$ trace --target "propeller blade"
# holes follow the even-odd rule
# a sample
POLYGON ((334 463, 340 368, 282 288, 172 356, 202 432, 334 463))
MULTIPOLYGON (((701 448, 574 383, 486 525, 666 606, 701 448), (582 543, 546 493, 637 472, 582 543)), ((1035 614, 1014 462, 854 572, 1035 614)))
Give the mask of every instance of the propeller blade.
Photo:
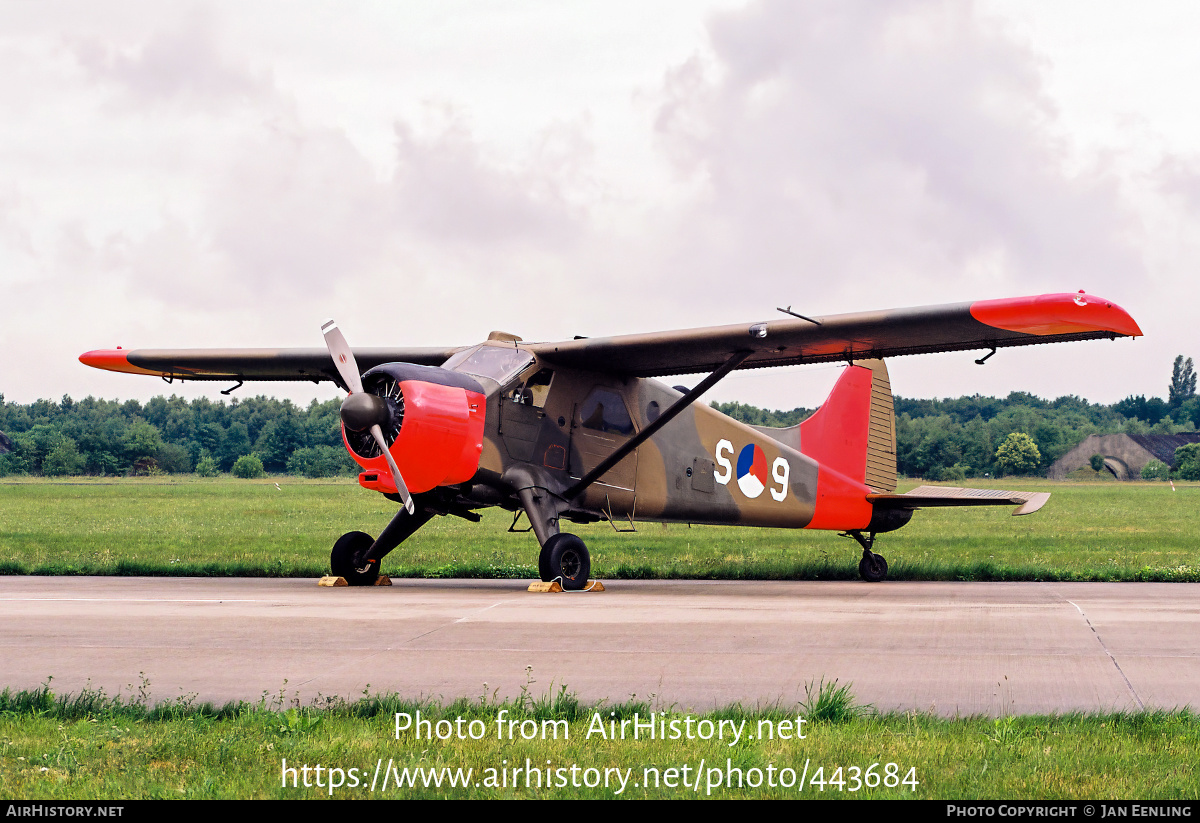
POLYGON ((387 462, 399 494, 403 501, 404 508, 411 514, 415 513, 414 503, 387 445, 381 429, 379 425, 371 425, 371 432, 379 446, 387 462))
MULTIPOLYGON (((356 360, 350 347, 333 319, 328 319, 322 326, 322 332, 332 359, 343 381, 352 395, 362 393, 363 388, 356 360)), ((404 508, 411 514, 415 513, 414 503, 401 474, 391 454, 380 425, 376 423, 370 426, 370 430, 388 465, 399 495, 403 501, 404 508)))
POLYGON ((329 319, 322 326, 322 332, 332 359, 343 381, 351 393, 358 393, 362 391, 361 377, 352 351, 340 330, 333 319, 329 319))

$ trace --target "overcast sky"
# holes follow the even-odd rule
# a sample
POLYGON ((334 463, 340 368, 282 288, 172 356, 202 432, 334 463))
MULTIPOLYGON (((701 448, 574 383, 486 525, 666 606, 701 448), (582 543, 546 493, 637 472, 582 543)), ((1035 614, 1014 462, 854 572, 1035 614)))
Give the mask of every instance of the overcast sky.
MULTIPOLYGON (((979 368, 970 353, 893 359, 893 390, 910 398, 1027 391, 1111 403, 1131 393, 1164 396, 1175 354, 1200 357, 1196 326, 1200 245, 1200 6, 1194 3, 1012 2, 616 2, 215 2, 0 2, 0 298, 1 392, 9 401, 88 396, 145 399, 159 393, 217 396, 217 384, 175 384, 87 369, 75 359, 85 350, 110 347, 321 346, 320 322, 333 315, 353 345, 457 345, 478 342, 493 328, 543 340, 772 319, 782 305, 810 315, 1086 289, 1130 310, 1147 337, 1004 351, 979 368)), ((736 373, 708 396, 782 408, 819 404, 837 372, 835 367, 736 373)), ((257 384, 239 390, 304 400, 337 396, 333 386, 257 384)))

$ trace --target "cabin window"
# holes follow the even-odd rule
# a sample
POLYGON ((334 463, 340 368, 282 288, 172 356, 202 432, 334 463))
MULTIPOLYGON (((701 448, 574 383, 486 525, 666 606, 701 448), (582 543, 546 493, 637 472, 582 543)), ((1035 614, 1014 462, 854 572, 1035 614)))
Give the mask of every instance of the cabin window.
POLYGON ((522 405, 530 406, 536 409, 543 409, 547 400, 553 375, 552 371, 548 369, 541 369, 532 376, 521 386, 514 389, 511 394, 512 402, 522 405))
POLYGON ((603 432, 631 436, 634 430, 633 424, 622 398, 617 392, 603 388, 596 388, 590 393, 580 409, 580 423, 583 427, 603 432))

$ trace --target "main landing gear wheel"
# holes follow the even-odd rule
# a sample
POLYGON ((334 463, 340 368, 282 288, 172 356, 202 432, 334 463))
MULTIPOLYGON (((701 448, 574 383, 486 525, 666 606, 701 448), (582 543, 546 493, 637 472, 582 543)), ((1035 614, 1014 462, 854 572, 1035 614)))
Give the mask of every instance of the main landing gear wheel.
POLYGON ((865 582, 880 582, 886 578, 888 566, 884 557, 871 551, 876 536, 874 532, 865 535, 859 530, 851 530, 840 534, 841 536, 852 538, 858 542, 862 548, 863 552, 859 565, 859 574, 865 582))
POLYGON ((888 568, 886 560, 883 556, 866 550, 859 564, 859 572, 862 579, 868 582, 879 582, 885 579, 887 574, 888 568))
POLYGON ((564 590, 580 590, 586 585, 590 574, 590 555, 583 541, 573 534, 560 533, 550 537, 543 546, 539 558, 539 570, 542 581, 548 582, 558 579, 564 590))
POLYGON ((330 563, 332 575, 344 577, 350 586, 369 586, 374 584, 379 575, 379 563, 363 563, 362 558, 374 543, 374 539, 368 534, 361 532, 346 533, 336 541, 331 552, 330 563))

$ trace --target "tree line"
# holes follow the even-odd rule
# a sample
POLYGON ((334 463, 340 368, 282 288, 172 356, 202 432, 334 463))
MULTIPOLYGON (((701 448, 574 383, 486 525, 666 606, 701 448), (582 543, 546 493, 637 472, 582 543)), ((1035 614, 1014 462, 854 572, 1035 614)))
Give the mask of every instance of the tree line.
POLYGON ((179 397, 156 397, 147 402, 62 398, 59 402, 39 400, 27 405, 8 402, 0 394, 0 430, 6 433, 12 447, 0 457, 0 475, 64 476, 69 475, 127 475, 198 472, 205 475, 231 471, 242 457, 242 471, 280 473, 320 476, 356 473, 357 468, 342 445, 338 400, 310 403, 307 408, 263 396, 214 402, 204 398, 188 401, 179 397))
MULTIPOLYGON (((359 470, 342 445, 338 400, 313 401, 306 407, 264 396, 222 401, 157 396, 148 402, 63 398, 59 401, 39 400, 27 405, 9 402, 0 394, 0 461, 0 476, 127 475, 194 472, 204 475, 235 471, 241 476, 283 472, 313 477, 354 474, 359 470)), ((1111 405, 1093 404, 1073 395, 1047 400, 1019 391, 1002 399, 977 395, 938 401, 895 397, 898 470, 905 476, 939 480, 1008 473, 1037 474, 1090 434, 1174 434, 1200 428, 1200 406, 1192 360, 1180 357, 1175 361, 1167 400, 1133 395, 1111 405)), ((736 402, 712 404, 716 409, 745 423, 772 426, 795 426, 814 410, 771 411, 736 402)))
MULTIPOLYGON (((933 480, 959 480, 965 477, 1010 474, 1043 474, 1052 463, 1091 434, 1173 434, 1200 429, 1200 398, 1196 398, 1196 377, 1191 358, 1178 357, 1175 362, 1166 400, 1133 395, 1111 405, 1095 404, 1073 395, 1046 400, 1024 392, 1012 392, 1004 399, 979 395, 927 400, 895 397, 898 472, 905 476, 933 480)), ((807 418, 814 410, 799 407, 788 412, 770 411, 739 403, 713 403, 716 410, 752 425, 792 426, 807 418)))

